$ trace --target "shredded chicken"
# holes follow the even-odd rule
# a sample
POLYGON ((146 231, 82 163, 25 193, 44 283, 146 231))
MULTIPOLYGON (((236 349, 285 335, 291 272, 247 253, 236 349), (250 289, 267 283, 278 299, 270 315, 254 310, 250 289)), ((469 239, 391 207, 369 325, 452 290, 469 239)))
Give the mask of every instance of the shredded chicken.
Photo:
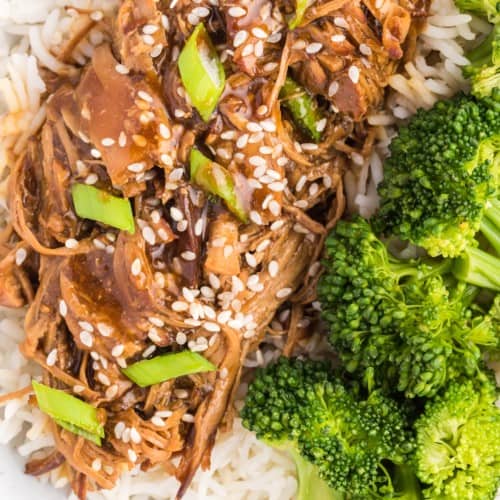
MULTIPOLYGON (((138 465, 143 471, 159 465, 180 480, 179 499, 185 493, 197 468, 210 466, 210 453, 218 433, 231 426, 232 402, 241 377, 245 358, 258 349, 268 332, 273 338, 284 336, 283 353, 288 356, 307 334, 305 312, 314 300, 323 240, 345 210, 342 177, 353 154, 369 156, 375 135, 363 118, 381 104, 388 77, 397 71, 420 19, 427 14, 428 1, 319 0, 311 4, 294 30, 287 27, 295 12, 295 2, 260 0, 254 2, 220 1, 218 6, 211 2, 123 0, 114 22, 103 23, 108 35, 76 78, 50 78, 47 117, 41 129, 13 159, 9 183, 10 224, 0 235, 0 304, 9 307, 28 307, 22 353, 43 368, 43 383, 72 394, 95 406, 106 433, 101 447, 51 421, 56 447, 44 457, 35 457, 26 465, 26 473, 38 476, 66 463, 75 495, 83 499, 94 488, 112 488, 122 473, 138 465), (211 120, 204 122, 185 91, 178 67, 178 56, 197 23, 204 22, 226 71, 226 85, 211 120), (138 361, 187 349, 201 353, 217 367, 217 371, 183 376, 144 388, 135 385, 121 370, 138 361), (77 216, 71 193, 74 183, 88 184, 131 201, 136 233, 132 234, 77 216), (238 219, 223 201, 191 180, 188 157, 195 146, 229 174, 248 220, 238 219), (281 103, 280 91, 287 75, 294 77, 316 100, 323 118, 316 125, 323 138, 314 144, 281 103)), ((60 55, 61 61, 71 61, 71 52, 92 24, 88 22, 60 55)))

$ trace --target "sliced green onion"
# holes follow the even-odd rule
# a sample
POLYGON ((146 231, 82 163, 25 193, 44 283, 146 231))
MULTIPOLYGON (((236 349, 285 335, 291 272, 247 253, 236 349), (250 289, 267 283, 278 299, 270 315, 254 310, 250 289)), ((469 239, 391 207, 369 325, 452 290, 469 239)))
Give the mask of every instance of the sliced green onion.
POLYGON ((136 384, 141 387, 146 387, 163 382, 167 380, 190 374, 217 370, 216 366, 199 354, 191 351, 181 351, 183 352, 161 355, 151 359, 137 362, 122 370, 123 373, 136 384))
POLYGON ((104 427, 99 421, 97 414, 97 409, 91 405, 61 390, 55 389, 34 381, 32 383, 40 410, 50 416, 61 426, 70 431, 83 436, 100 445, 100 439, 104 437, 104 427))
POLYGON ((302 22, 304 16, 308 6, 308 0, 297 0, 295 15, 289 22, 288 24, 290 29, 292 30, 299 26, 302 22))
POLYGON ((72 186, 72 197, 76 213, 80 217, 100 222, 107 225, 123 230, 125 230, 132 234, 135 232, 135 224, 131 206, 129 200, 127 199, 114 196, 105 191, 89 185, 78 183, 72 186))
POLYGON ((212 114, 217 105, 225 85, 225 74, 223 66, 213 45, 209 35, 203 23, 199 23, 187 41, 179 56, 178 65, 182 81, 192 103, 198 111, 205 122, 209 121, 212 114))
POLYGON ((100 436, 93 434, 70 423, 65 422, 61 420, 54 419, 57 424, 63 428, 73 433, 74 434, 79 435, 92 442, 98 446, 101 446, 102 440, 100 436))
POLYGON ((222 198, 225 202, 229 210, 244 222, 248 221, 246 212, 237 193, 232 176, 225 168, 209 159, 198 150, 193 148, 190 154, 190 175, 192 180, 197 184, 209 192, 222 198))
POLYGON ((311 138, 317 142, 321 140, 322 133, 318 129, 318 123, 324 118, 321 114, 316 101, 307 91, 291 78, 287 77, 281 91, 282 104, 290 111, 296 124, 308 134, 311 138))

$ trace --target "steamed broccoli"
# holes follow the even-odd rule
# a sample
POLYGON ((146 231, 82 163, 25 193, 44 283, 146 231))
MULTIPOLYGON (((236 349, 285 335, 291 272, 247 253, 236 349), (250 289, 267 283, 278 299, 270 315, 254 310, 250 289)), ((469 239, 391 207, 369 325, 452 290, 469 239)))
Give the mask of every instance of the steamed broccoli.
POLYGON ((471 63, 464 68, 464 76, 470 79, 471 85, 471 91, 476 97, 481 98, 487 97, 500 91, 500 24, 496 24, 488 36, 478 47, 466 54, 471 63))
MULTIPOLYGON (((474 236, 480 230, 494 247, 500 240, 500 207, 499 198, 500 158, 500 103, 491 98, 479 100, 471 96, 460 95, 453 99, 439 102, 430 110, 420 110, 391 143, 391 155, 385 163, 385 179, 380 185, 381 207, 373 222, 377 232, 388 232, 423 247, 433 256, 456 257, 469 248, 477 246, 474 236)), ((465 272, 463 265, 461 275, 474 284, 474 277, 479 274, 483 277, 477 285, 500 291, 500 259, 492 254, 488 259, 480 249, 468 254, 468 262, 474 273, 465 272)))
POLYGON ((500 22, 500 3, 496 0, 455 0, 455 3, 458 8, 463 11, 468 11, 478 15, 482 17, 486 17, 491 23, 496 23, 500 22))
POLYGON ((499 340, 498 328, 484 318, 481 309, 470 306, 477 294, 477 289, 455 280, 449 273, 450 261, 400 261, 390 255, 385 245, 376 237, 367 221, 358 217, 350 221, 340 221, 327 239, 324 265, 325 271, 319 282, 318 291, 323 317, 330 327, 329 340, 337 351, 346 370, 360 377, 367 387, 386 385, 403 392, 408 397, 431 397, 451 380, 462 375, 475 376, 481 363, 480 347, 497 348, 499 340))
POLYGON ((424 414, 418 419, 415 425, 417 436, 416 469, 419 479, 428 486, 423 489, 424 498, 432 499, 463 500, 493 500, 500 483, 500 448, 497 443, 500 436, 500 412, 495 405, 496 389, 492 382, 486 381, 478 388, 473 382, 465 380, 451 384, 443 394, 426 403, 424 414))
MULTIPOLYGON (((409 463, 414 444, 408 414, 401 405, 377 392, 373 392, 366 400, 333 375, 325 363, 281 358, 277 363, 257 371, 256 378, 250 386, 242 413, 243 425, 256 433, 258 438, 274 446, 289 449, 308 463, 313 464, 317 473, 338 495, 347 494, 347 498, 391 498, 414 499, 419 498, 418 485, 413 474, 404 465, 409 463)), ((311 496, 310 498, 326 498, 322 496, 311 496)))

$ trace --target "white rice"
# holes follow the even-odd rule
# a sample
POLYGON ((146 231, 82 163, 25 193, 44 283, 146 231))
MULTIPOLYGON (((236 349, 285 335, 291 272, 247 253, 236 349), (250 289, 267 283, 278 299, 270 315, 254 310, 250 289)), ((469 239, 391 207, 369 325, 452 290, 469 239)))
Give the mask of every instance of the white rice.
MULTIPOLYGON (((75 28, 79 15, 63 6, 110 12, 118 0, 0 0, 0 180, 7 164, 6 150, 12 147, 19 152, 28 138, 43 122, 46 113, 40 98, 46 90, 37 68, 45 66, 58 74, 72 70, 54 58, 51 49, 56 50, 75 28)), ((376 186, 383 177, 382 166, 395 125, 415 112, 418 107, 430 107, 435 101, 452 95, 466 86, 460 69, 466 62, 463 46, 475 39, 475 34, 487 31, 484 23, 458 12, 451 0, 434 0, 428 25, 420 38, 415 61, 406 65, 407 76, 395 75, 389 81, 392 91, 386 110, 370 117, 368 122, 377 127, 377 143, 371 157, 348 178, 346 184, 350 207, 368 216, 376 209, 378 202, 376 186), (431 51, 437 54, 437 63, 429 67, 425 60, 431 51)), ((185 498, 189 500, 202 499, 267 499, 286 500, 294 497, 296 490, 295 470, 290 459, 257 441, 253 434, 243 429, 238 418, 232 431, 220 437, 213 451, 211 470, 198 472, 185 498)), ((47 417, 37 410, 30 407, 25 397, 5 404, 0 413, 0 444, 12 445, 24 457, 51 446, 53 441, 47 427, 47 417)), ((23 312, 0 309, 0 393, 6 393, 27 386, 32 376, 36 376, 38 369, 23 358, 17 347, 24 335, 22 328, 23 312)), ((114 490, 90 494, 90 500, 112 499, 117 500, 159 498, 165 499, 174 498, 178 485, 175 479, 159 471, 144 473, 131 473, 122 478, 114 490)), ((77 50, 75 57, 82 63, 91 55, 93 46, 102 42, 102 34, 95 28, 77 50)), ((59 488, 69 487, 63 466, 40 479, 59 488)), ((277 356, 277 351, 255 352, 244 364, 251 367, 267 363, 277 356)), ((0 182, 0 220, 5 205, 6 185, 0 182)), ((311 349, 322 340, 318 337, 307 347, 311 349)), ((243 383, 240 392, 242 397, 245 390, 243 383)))

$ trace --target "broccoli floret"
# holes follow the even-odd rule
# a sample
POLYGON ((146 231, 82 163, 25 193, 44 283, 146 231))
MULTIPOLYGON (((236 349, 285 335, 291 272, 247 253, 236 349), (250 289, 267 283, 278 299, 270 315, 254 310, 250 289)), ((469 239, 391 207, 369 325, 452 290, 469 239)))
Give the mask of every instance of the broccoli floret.
POLYGON ((468 11, 478 15, 486 18, 492 23, 496 23, 500 22, 500 2, 497 0, 455 0, 455 3, 458 8, 463 11, 468 11))
POLYGON ((243 425, 256 433, 258 438, 279 447, 284 443, 316 468, 317 473, 335 491, 345 493, 351 498, 369 498, 373 495, 379 498, 394 498, 404 493, 403 498, 412 498, 411 489, 417 487, 414 482, 396 469, 408 462, 414 447, 409 418, 405 408, 378 392, 373 392, 365 399, 334 375, 325 363, 282 358, 276 363, 257 371, 256 378, 250 386, 242 413, 243 425))
MULTIPOLYGON (((398 136, 391 143, 391 154, 385 164, 385 179, 380 185, 381 209, 373 221, 377 232, 386 232, 424 247, 431 256, 457 257, 467 248, 478 245, 474 239, 477 232, 482 229, 482 220, 486 210, 489 222, 500 221, 500 209, 498 205, 500 168, 500 103, 491 98, 478 100, 472 96, 460 95, 453 99, 438 102, 431 110, 419 110, 408 125, 401 128, 398 136)), ((500 259, 496 258, 491 265, 478 262, 485 276, 498 277, 500 273, 500 259)), ((500 225, 493 225, 493 234, 484 231, 485 237, 500 241, 500 225)), ((489 286, 498 291, 498 285, 493 278, 489 286)))
POLYGON ((427 402, 422 416, 416 421, 417 447, 415 458, 417 474, 420 480, 428 486, 423 489, 424 498, 432 499, 465 500, 486 500, 493 499, 500 484, 500 448, 498 444, 500 433, 500 411, 495 405, 496 389, 492 382, 487 381, 480 387, 470 381, 463 380, 450 384, 443 394, 427 402))
POLYGON ((400 261, 391 256, 382 241, 377 238, 368 222, 357 216, 351 222, 340 221, 326 240, 324 271, 318 286, 318 294, 321 304, 323 317, 330 327, 329 339, 339 355, 346 369, 360 378, 368 388, 384 385, 402 392, 408 397, 431 397, 451 380, 462 375, 473 377, 478 372, 481 361, 481 347, 491 348, 491 338, 495 336, 494 326, 488 331, 488 322, 484 322, 481 336, 473 329, 484 320, 482 311, 471 306, 478 289, 457 281, 449 274, 451 261, 422 261, 418 260, 400 261))
POLYGON ((481 98, 490 96, 494 93, 500 92, 500 24, 494 26, 490 34, 479 46, 467 54, 470 64, 464 68, 464 75, 471 80, 471 91, 476 97, 481 98))

